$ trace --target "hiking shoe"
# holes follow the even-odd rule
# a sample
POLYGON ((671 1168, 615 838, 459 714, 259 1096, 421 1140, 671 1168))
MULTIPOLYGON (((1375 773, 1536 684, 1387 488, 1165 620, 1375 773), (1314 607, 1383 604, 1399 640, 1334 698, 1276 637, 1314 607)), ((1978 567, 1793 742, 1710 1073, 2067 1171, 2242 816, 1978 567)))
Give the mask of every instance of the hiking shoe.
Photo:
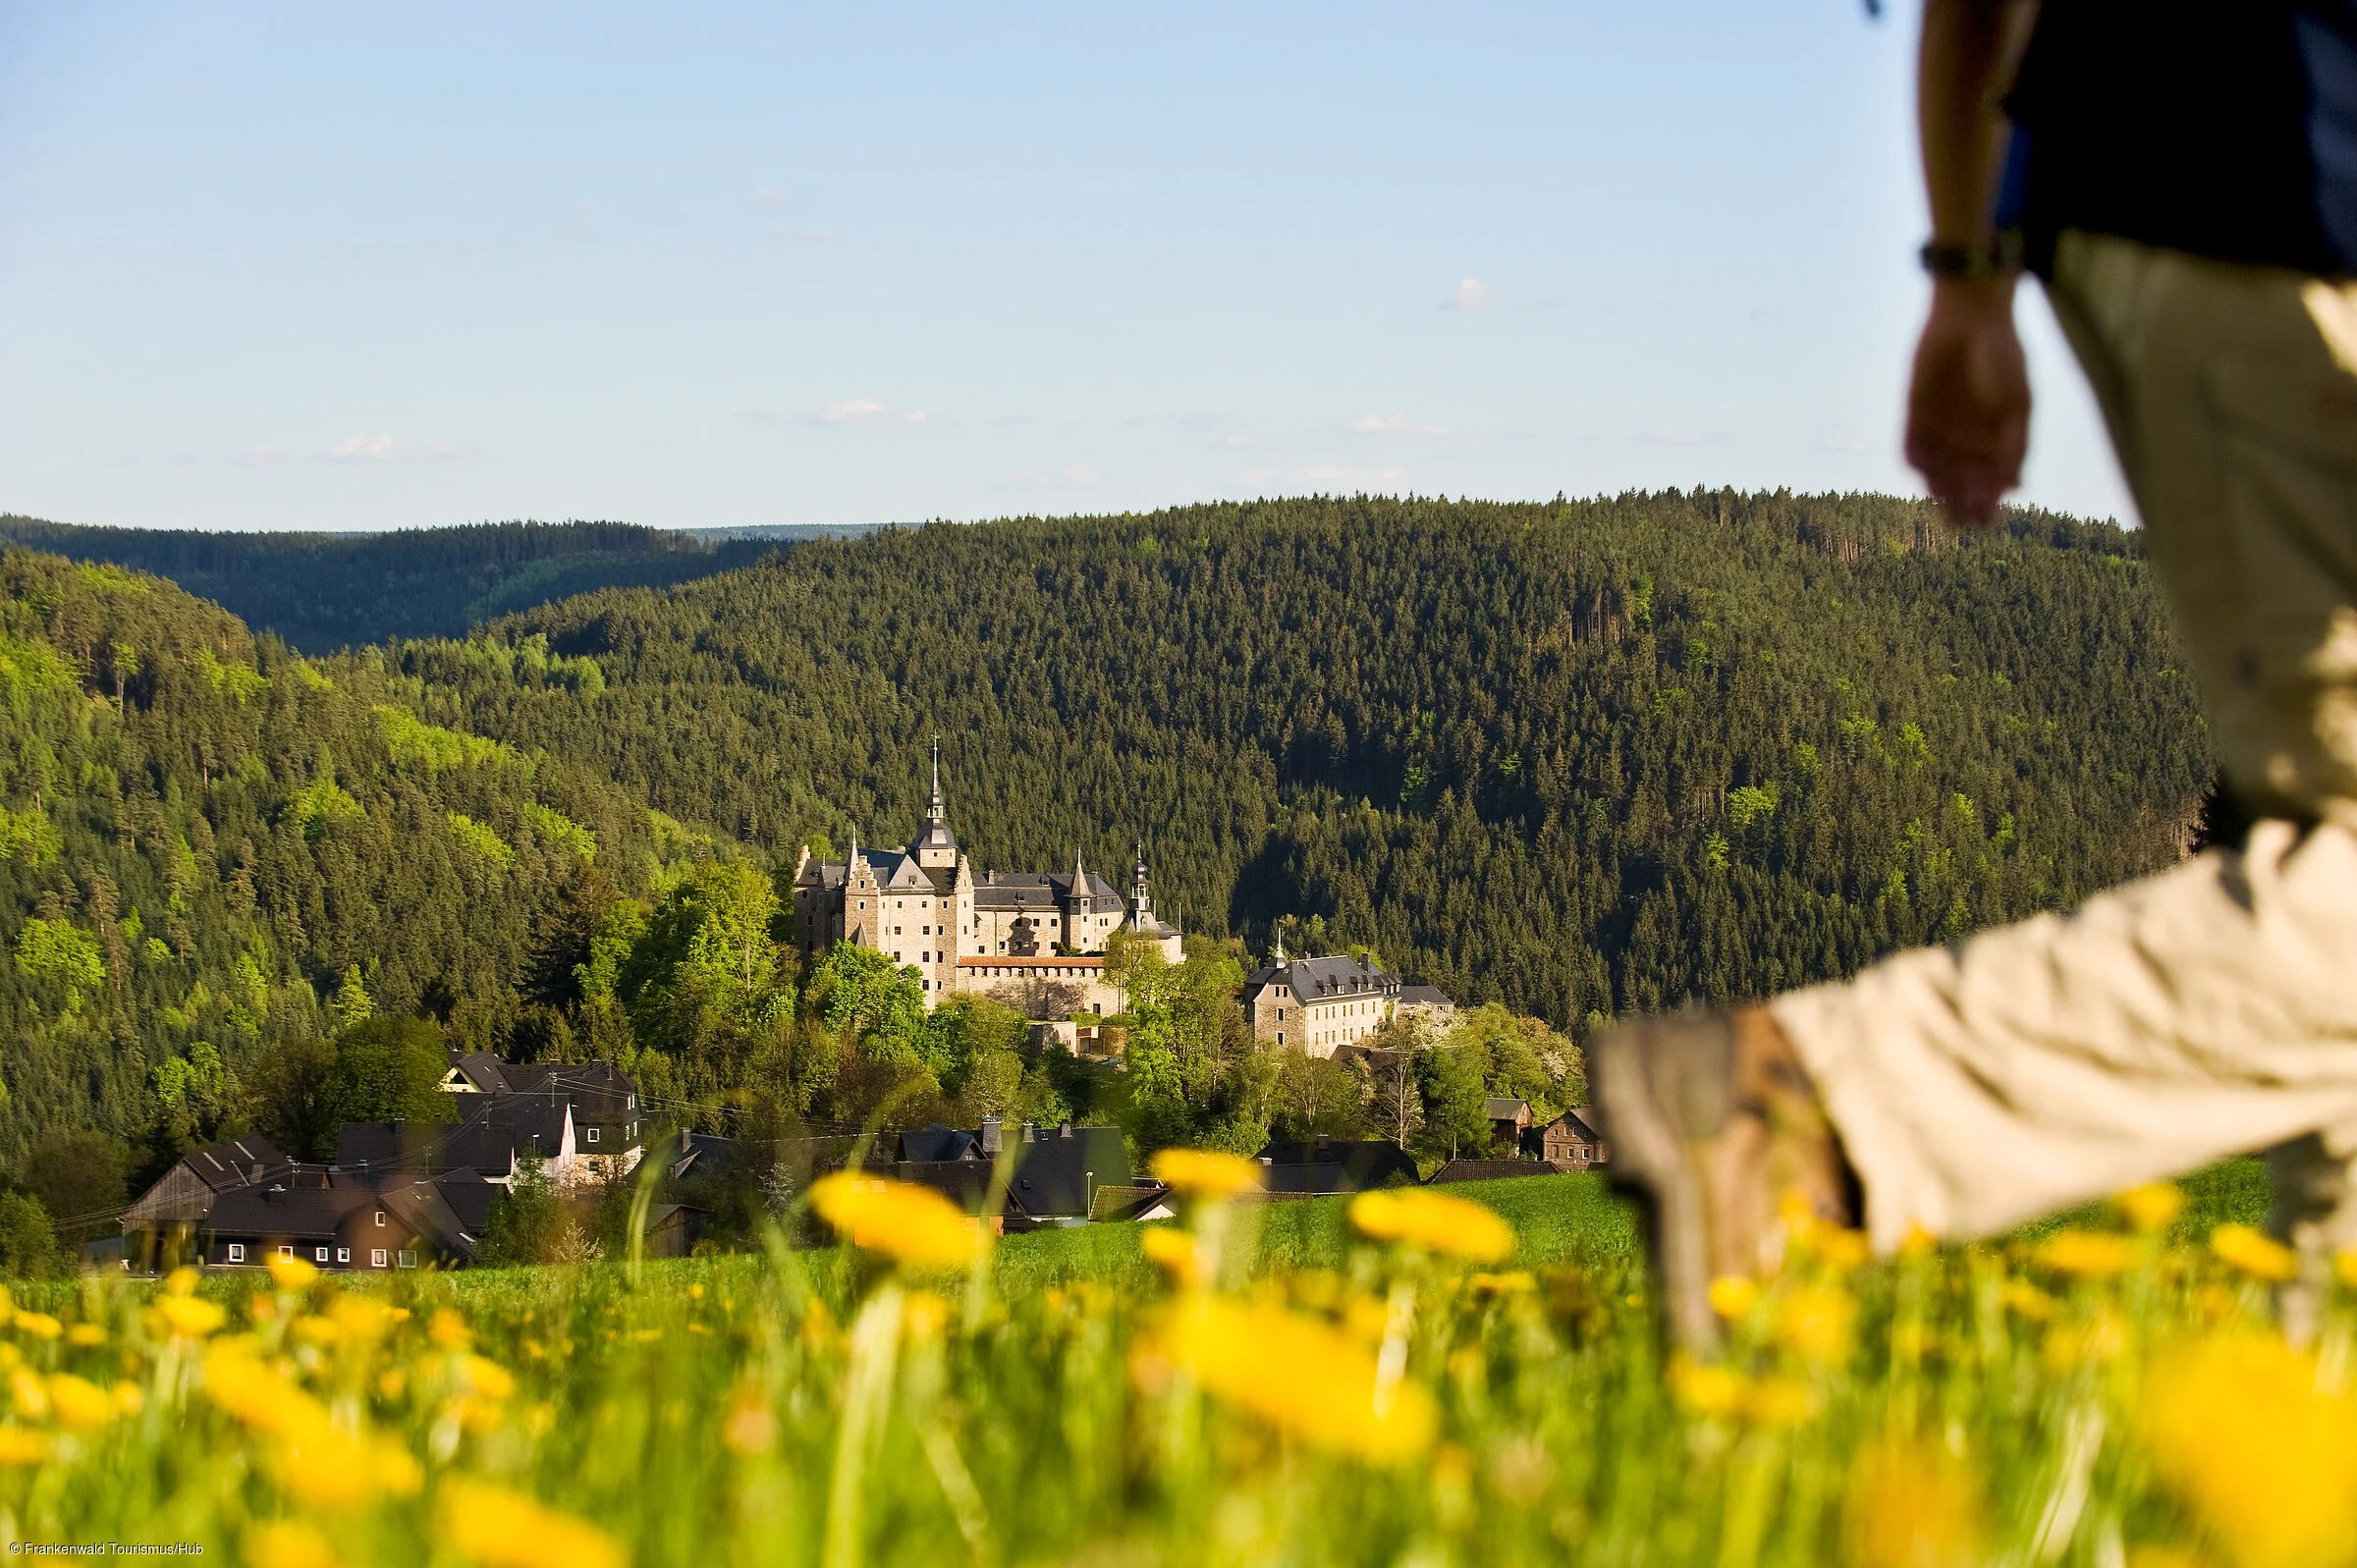
POLYGON ((1614 1027, 1596 1044, 1593 1067, 1614 1181, 1636 1198, 1648 1223, 1648 1253, 1672 1331, 1679 1346, 1700 1357, 1717 1353, 1722 1337, 1709 1293, 1714 1278, 1772 1271, 1781 1263, 1787 1203, 1827 1224, 1855 1225, 1860 1208, 1856 1182, 1809 1078, 1787 1037, 1763 1007, 1632 1020, 1614 1027))

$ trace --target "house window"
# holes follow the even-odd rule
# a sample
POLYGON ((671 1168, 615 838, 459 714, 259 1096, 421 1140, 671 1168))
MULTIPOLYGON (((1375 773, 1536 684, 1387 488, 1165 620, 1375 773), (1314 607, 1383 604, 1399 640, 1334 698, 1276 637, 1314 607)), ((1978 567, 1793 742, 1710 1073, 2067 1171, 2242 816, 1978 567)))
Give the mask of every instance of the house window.
POLYGON ((290 1245, 281 1245, 277 1248, 277 1256, 284 1260, 292 1261, 294 1257, 294 1248, 290 1245))
POLYGON ((388 1255, 386 1249, 372 1249, 371 1254, 371 1267, 382 1269, 387 1266, 388 1255))
POLYGON ((397 1266, 402 1269, 414 1269, 416 1265, 416 1256, 413 1250, 403 1249, 397 1254, 397 1266))
POLYGON ((376 1226, 381 1227, 385 1226, 387 1222, 387 1214, 382 1211, 376 1211, 374 1215, 374 1222, 376 1226))
POLYGON ((336 1251, 336 1262, 343 1265, 350 1265, 352 1258, 352 1250, 348 1247, 338 1247, 336 1251))
POLYGON ((593 1126, 585 1129, 585 1142, 592 1144, 599 1143, 600 1129, 593 1126))
POLYGON ((227 1247, 227 1261, 231 1263, 242 1263, 246 1261, 246 1248, 244 1244, 236 1243, 230 1243, 227 1247))
POLYGON ((331 1249, 325 1246, 319 1246, 314 1249, 314 1262, 323 1264, 329 1262, 331 1249))

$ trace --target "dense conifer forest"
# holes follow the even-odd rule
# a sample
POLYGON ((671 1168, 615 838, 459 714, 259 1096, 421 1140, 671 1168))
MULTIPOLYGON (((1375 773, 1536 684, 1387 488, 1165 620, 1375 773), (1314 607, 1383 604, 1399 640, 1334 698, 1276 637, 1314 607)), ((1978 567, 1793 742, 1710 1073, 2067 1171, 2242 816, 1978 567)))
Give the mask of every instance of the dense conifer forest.
POLYGON ((232 533, 80 526, 0 514, 0 540, 84 562, 115 565, 164 577, 232 611, 256 631, 270 631, 291 647, 315 655, 404 636, 461 635, 481 621, 596 588, 672 585, 748 563, 778 545, 761 539, 710 539, 628 524, 515 522, 378 534, 232 533))
POLYGON ((1879 953, 2073 901, 2180 854, 2210 770, 2201 720, 2136 535, 2120 528, 2019 514, 1994 538, 1957 540, 1921 505, 1886 498, 1695 493, 1535 505, 1325 499, 1193 508, 1149 515, 944 526, 827 544, 669 592, 600 592, 493 624, 473 643, 414 643, 398 650, 402 671, 458 699, 449 720, 556 754, 788 859, 805 836, 898 843, 919 815, 927 737, 941 734, 955 825, 979 865, 1118 868, 1144 839, 1167 912, 1263 950, 1281 921, 1318 921, 1311 945, 1370 944, 1407 975, 1577 1028, 1589 1015, 1770 991, 1850 971, 1879 953), (601 667, 609 689, 593 708, 502 676, 485 652, 534 639, 601 667))
MULTIPOLYGON (((660 1116, 757 1136, 946 1115, 1113 1116, 1145 1147, 1179 1138, 1242 1148, 1308 1130, 1398 1136, 1439 1156, 1484 1134, 1483 1092, 1576 1104, 1579 1039, 1609 1015, 1836 977, 1891 949, 2057 906, 2182 854, 2210 769, 2201 721, 2134 533, 2025 514, 1991 538, 1956 540, 1920 506, 1886 498, 1693 493, 1522 505, 1324 498, 916 530, 812 543, 673 588, 605 588, 477 627, 312 660, 157 577, 13 549, 0 558, 0 1157, 23 1174, 73 1163, 57 1137, 96 1130, 135 1174, 225 1130, 260 1125, 298 1152, 319 1150, 339 1115, 407 1113, 364 1098, 413 1017, 448 1045, 626 1063, 660 1116), (1162 908, 1194 937, 1181 966, 1131 955, 1126 1073, 1022 1054, 1022 1016, 983 999, 927 1015, 912 977, 851 952, 803 968, 778 916, 798 846, 903 841, 916 822, 932 735, 941 735, 953 823, 978 866, 1120 871, 1142 839, 1162 908), (1294 950, 1371 947, 1389 967, 1481 1007, 1447 1043, 1346 1073, 1276 1061, 1247 1038, 1233 989, 1280 931, 1294 950)), ((417 570, 348 583, 353 623, 389 624, 417 570)))

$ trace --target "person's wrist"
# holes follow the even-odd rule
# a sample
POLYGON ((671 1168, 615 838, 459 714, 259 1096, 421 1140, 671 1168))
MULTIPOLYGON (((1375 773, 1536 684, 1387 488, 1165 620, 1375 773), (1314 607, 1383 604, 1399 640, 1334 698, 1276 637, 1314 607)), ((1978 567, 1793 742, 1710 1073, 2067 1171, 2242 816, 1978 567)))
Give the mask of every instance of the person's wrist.
POLYGON ((1939 274, 1933 279, 1933 308, 1936 313, 1960 312, 1982 313, 1997 312, 2010 313, 2018 278, 2018 273, 2005 272, 1980 275, 1939 274))

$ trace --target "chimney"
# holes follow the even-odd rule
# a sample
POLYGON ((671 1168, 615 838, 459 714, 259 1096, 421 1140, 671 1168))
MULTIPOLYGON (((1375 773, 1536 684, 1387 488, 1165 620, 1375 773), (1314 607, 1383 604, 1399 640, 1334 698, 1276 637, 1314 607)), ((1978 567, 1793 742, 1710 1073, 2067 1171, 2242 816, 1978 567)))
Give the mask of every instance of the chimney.
POLYGON ((982 1150, 986 1155, 995 1156, 1001 1153, 1003 1145, 1003 1120, 995 1114, 982 1118, 980 1129, 980 1141, 982 1150))
POLYGON ((1059 1134, 1061 1138, 1068 1139, 1072 1138, 1073 1130, 1071 1123, 1068 1120, 1061 1124, 1059 1134))
POLYGON ((1037 1129, 1035 1123, 1025 1119, 1021 1124, 1021 1141, 1026 1144, 1037 1141, 1037 1129))

